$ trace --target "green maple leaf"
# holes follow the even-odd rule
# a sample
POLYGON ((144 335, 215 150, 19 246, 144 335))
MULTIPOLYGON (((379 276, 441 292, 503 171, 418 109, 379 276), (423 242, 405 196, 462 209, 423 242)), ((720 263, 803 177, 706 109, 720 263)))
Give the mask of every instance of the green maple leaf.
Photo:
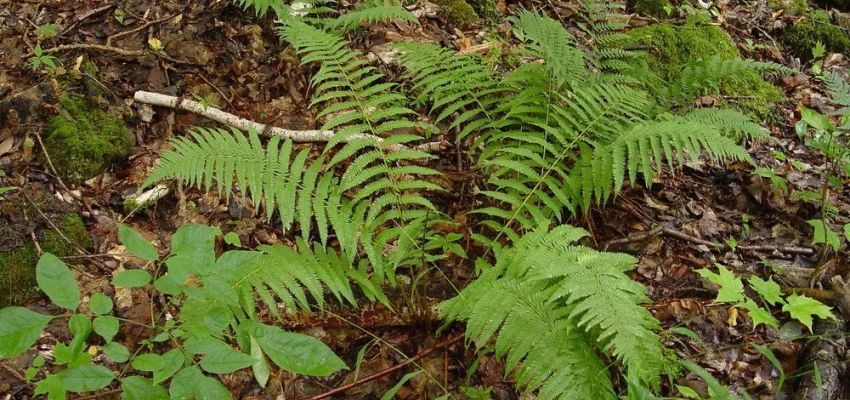
POLYGON ((825 319, 829 318, 835 320, 837 318, 831 313, 831 308, 816 300, 803 295, 792 294, 786 298, 786 303, 781 310, 789 313, 791 317, 797 320, 806 326, 812 332, 811 324, 813 323, 812 315, 825 319))
POLYGON ((724 302, 737 303, 745 301, 745 297, 743 293, 743 284, 740 278, 735 277, 733 273, 721 265, 717 263, 719 274, 706 269, 695 271, 704 278, 718 285, 719 287, 718 294, 715 300, 717 302, 724 302))
POLYGON ((749 315, 753 322, 753 328, 761 324, 765 324, 778 329, 778 322, 775 317, 773 317, 771 313, 763 308, 759 307, 754 301, 748 299, 743 303, 739 304, 740 307, 747 310, 749 315))
POLYGON ((757 276, 753 276, 748 279, 748 282, 754 291, 761 295, 768 304, 774 305, 779 304, 784 302, 781 296, 782 294, 780 286, 770 278, 767 280, 763 280, 757 276))

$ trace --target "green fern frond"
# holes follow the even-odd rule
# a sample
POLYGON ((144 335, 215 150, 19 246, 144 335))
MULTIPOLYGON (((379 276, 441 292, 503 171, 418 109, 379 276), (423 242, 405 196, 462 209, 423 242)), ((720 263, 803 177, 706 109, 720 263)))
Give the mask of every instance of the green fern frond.
POLYGON ((765 129, 737 110, 716 108, 703 108, 693 110, 687 113, 682 116, 687 120, 718 128, 726 136, 736 140, 740 140, 744 138, 755 140, 766 140, 771 138, 765 129))
POLYGON ((376 24, 385 23, 397 20, 418 24, 418 19, 411 13, 402 7, 399 1, 395 0, 370 0, 365 2, 357 4, 355 9, 342 14, 336 18, 325 21, 325 26, 334 29, 339 29, 343 31, 349 31, 365 24, 376 24))
POLYGON ((319 308, 324 305, 325 290, 332 295, 340 302, 345 302, 357 306, 356 296, 350 282, 356 282, 369 301, 379 301, 390 307, 388 299, 368 278, 362 269, 354 268, 346 257, 329 252, 317 244, 312 250, 303 239, 298 241, 298 251, 280 244, 258 247, 257 251, 230 251, 225 253, 216 262, 215 276, 222 276, 226 281, 234 283, 234 288, 239 295, 242 309, 250 315, 254 314, 257 306, 255 298, 259 299, 274 316, 280 318, 278 304, 283 304, 288 313, 293 313, 299 310, 310 311, 314 302, 319 308))
POLYGON ((402 52, 401 62, 409 72, 414 83, 412 89, 419 92, 418 103, 431 103, 431 115, 436 114, 435 122, 449 121, 448 130, 458 130, 455 140, 460 141, 470 134, 483 128, 493 121, 491 113, 501 99, 499 95, 501 91, 494 76, 478 56, 457 56, 451 51, 435 45, 414 43, 402 43, 395 46, 402 52))
POLYGON ((256 208, 260 206, 262 199, 266 200, 266 218, 271 220, 273 210, 278 209, 284 229, 289 229, 293 222, 298 222, 303 235, 308 236, 311 229, 312 221, 316 221, 321 232, 322 243, 327 243, 329 222, 326 199, 338 196, 342 192, 331 190, 332 175, 319 176, 324 161, 321 157, 308 165, 309 150, 296 151, 290 139, 282 142, 279 137, 273 137, 264 148, 256 132, 250 130, 247 137, 237 130, 195 128, 190 137, 175 138, 170 143, 175 149, 162 153, 159 164, 142 185, 147 186, 167 178, 176 178, 185 182, 189 185, 218 191, 219 195, 228 196, 234 179, 256 208), (317 189, 322 197, 315 196, 317 189))
POLYGON ((638 304, 648 301, 643 286, 629 279, 623 272, 632 268, 636 260, 628 255, 599 252, 571 244, 587 233, 580 229, 564 226, 549 232, 545 226, 527 234, 515 242, 514 247, 497 251, 497 263, 461 292, 459 296, 439 305, 440 313, 449 320, 467 321, 466 335, 480 346, 495 338, 496 356, 506 356, 507 368, 517 367, 518 380, 528 391, 539 389, 538 397, 543 399, 570 398, 616 399, 604 362, 598 352, 614 356, 633 374, 651 385, 658 381, 662 359, 660 343, 653 330, 658 328, 657 320, 638 304))
POLYGON ((534 12, 523 10, 510 19, 520 31, 527 43, 525 49, 532 56, 542 59, 556 85, 560 87, 569 82, 587 78, 589 71, 585 65, 584 53, 571 45, 572 37, 562 24, 552 19, 534 12))
POLYGON ((270 10, 276 15, 282 15, 286 7, 287 7, 282 0, 235 0, 237 5, 245 9, 252 9, 258 17, 262 17, 266 15, 270 10))
POLYGON ((429 126, 407 119, 416 113, 403 105, 406 97, 392 91, 395 86, 351 49, 343 38, 297 21, 287 21, 278 31, 284 39, 293 45, 302 58, 302 63, 317 63, 319 67, 311 83, 317 92, 311 104, 325 107, 316 118, 328 117, 322 129, 335 129, 335 135, 328 143, 329 148, 343 142, 348 141, 329 162, 327 169, 348 163, 339 183, 339 191, 350 193, 353 200, 347 209, 358 211, 361 233, 360 240, 379 280, 388 275, 392 279, 392 269, 384 263, 383 251, 388 244, 407 231, 397 228, 436 209, 422 194, 426 191, 442 190, 439 186, 421 179, 422 176, 439 174, 436 170, 421 165, 432 156, 424 152, 411 150, 400 151, 392 150, 402 145, 408 148, 421 138, 416 132, 429 126), (370 134, 369 138, 358 138, 362 133, 370 134))
POLYGON ((673 105, 689 103, 709 89, 719 91, 722 82, 747 72, 773 72, 785 74, 794 73, 792 69, 773 62, 761 62, 745 59, 722 59, 717 56, 711 59, 699 61, 686 66, 682 71, 681 75, 677 81, 670 84, 661 95, 663 102, 673 105))
POLYGON ((616 194, 623 185, 627 177, 632 184, 636 182, 638 174, 642 174, 646 185, 650 185, 653 177, 661 171, 665 162, 672 169, 675 162, 682 164, 686 153, 691 157, 699 157, 704 150, 712 161, 718 162, 739 160, 753 162, 747 152, 732 139, 723 135, 717 127, 694 122, 681 118, 676 118, 671 120, 649 122, 636 125, 609 143, 593 148, 584 148, 570 175, 571 193, 575 196, 574 201, 586 211, 594 201, 602 203, 608 200, 609 194, 616 194))
POLYGON ((843 80, 840 75, 834 72, 828 72, 824 74, 823 80, 825 84, 827 93, 830 99, 830 103, 840 107, 842 107, 832 113, 836 115, 850 115, 850 84, 843 80))

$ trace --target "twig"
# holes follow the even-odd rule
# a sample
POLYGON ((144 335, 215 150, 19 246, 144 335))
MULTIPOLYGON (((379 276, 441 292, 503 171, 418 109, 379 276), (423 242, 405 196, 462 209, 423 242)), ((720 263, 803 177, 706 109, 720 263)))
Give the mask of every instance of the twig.
POLYGON ((106 46, 110 46, 113 40, 128 35, 141 31, 153 25, 161 23, 173 18, 180 14, 172 14, 170 16, 152 21, 146 23, 137 27, 126 31, 120 32, 110 36, 106 40, 106 46))
MULTIPOLYGON (((715 242, 695 237, 673 228, 662 226, 657 226, 649 231, 624 238, 607 241, 602 245, 602 249, 605 250, 612 246, 620 246, 631 243, 639 242, 661 234, 685 241, 714 248, 723 248, 732 249, 728 244, 715 242)), ((738 245, 734 249, 751 252, 777 252, 789 254, 810 255, 816 254, 814 249, 806 247, 773 245, 738 245)))
MULTIPOLYGON (((162 94, 143 91, 137 91, 134 96, 136 102, 192 112, 217 122, 243 130, 252 130, 265 137, 277 136, 297 142, 305 143, 318 142, 328 142, 334 135, 334 131, 326 130, 292 130, 275 127, 248 120, 215 108, 203 105, 195 101, 162 94)), ((354 134, 346 137, 345 141, 352 141, 358 139, 371 139, 378 143, 383 142, 382 138, 367 134, 354 134)), ((438 142, 432 142, 417 146, 414 148, 423 151, 435 151, 442 148, 442 144, 438 142)), ((391 151, 407 149, 405 145, 394 145, 386 148, 391 151)))
POLYGON ((81 16, 71 25, 66 29, 59 34, 59 38, 65 35, 75 28, 84 21, 89 18, 93 16, 106 11, 116 6, 115 4, 110 4, 94 9, 88 11, 81 16))
POLYGON ((61 187, 72 197, 81 203, 86 210, 91 216, 95 216, 94 212, 89 204, 85 202, 82 198, 69 189, 69 188, 64 182, 61 178, 54 166, 52 162, 48 152, 42 141, 41 136, 37 131, 35 135, 49 168, 53 174, 56 178, 61 187))
POLYGON ((463 339, 465 335, 461 334, 454 337, 450 338, 423 352, 396 365, 363 378, 321 394, 309 398, 309 400, 321 400, 344 392, 361 385, 380 378, 396 371, 427 356, 435 351, 451 345, 463 339))
POLYGON ((13 377, 23 383, 27 383, 27 379, 23 376, 20 373, 4 363, 0 363, 0 367, 8 373, 13 377))
MULTIPOLYGON (((34 229, 30 229, 29 232, 32 241, 37 252, 37 254, 39 258, 43 255, 43 251, 41 247, 36 234, 35 233, 34 229)), ((25 221, 30 222, 30 220, 27 212, 25 208, 23 211, 25 221)))
MULTIPOLYGON (((152 55, 159 57, 175 64, 196 65, 200 65, 201 64, 190 61, 175 59, 165 54, 160 51, 156 52, 145 50, 129 50, 111 46, 95 44, 76 44, 62 45, 45 49, 43 49, 43 53, 52 53, 70 50, 93 50, 105 52, 110 52, 125 57, 130 57, 134 58, 141 57, 148 55, 152 55)), ((25 57, 31 57, 35 54, 31 53, 25 57)))

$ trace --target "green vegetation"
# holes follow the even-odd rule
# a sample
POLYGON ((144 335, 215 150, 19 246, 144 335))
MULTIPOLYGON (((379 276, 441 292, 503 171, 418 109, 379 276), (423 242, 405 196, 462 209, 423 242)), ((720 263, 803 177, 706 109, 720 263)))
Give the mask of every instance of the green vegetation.
POLYGON ((133 144, 133 139, 122 120, 109 115, 104 111, 94 107, 82 97, 70 96, 61 99, 63 111, 48 122, 44 142, 45 147, 56 170, 67 183, 78 184, 97 175, 106 169, 124 162, 129 154, 133 144))
POLYGON ((668 16, 668 10, 672 10, 673 6, 669 0, 635 0, 633 4, 633 11, 639 14, 647 15, 657 17, 664 17, 668 16))
MULTIPOLYGON (((669 82, 680 78, 684 67, 695 62, 716 58, 722 60, 731 60, 740 58, 739 51, 728 34, 718 27, 708 24, 696 17, 689 17, 681 27, 670 23, 661 23, 635 29, 629 32, 629 44, 648 46, 653 46, 647 54, 649 68, 663 79, 669 82)), ((742 73, 722 80, 720 84, 720 94, 729 100, 724 100, 729 106, 742 112, 756 120, 762 120, 772 117, 773 105, 783 99, 783 92, 773 85, 764 81, 757 71, 742 71, 742 73)))
MULTIPOLYGON (((0 252, 0 306, 21 304, 39 293, 36 284, 34 268, 38 259, 38 254, 34 243, 27 238, 24 244, 19 247, 0 252)), ((91 246, 91 240, 79 215, 74 213, 65 215, 61 220, 55 222, 61 234, 54 229, 48 228, 36 232, 42 251, 52 253, 60 257, 76 254, 74 250, 75 246, 64 239, 62 235, 70 241, 84 248, 91 246)), ((14 233, 4 230, 13 229, 21 229, 23 227, 11 224, 0 227, 0 234, 9 237, 14 233)), ((3 205, 5 206, 24 209, 21 203, 3 205)), ((32 207, 27 214, 32 215, 37 212, 32 207)))
POLYGON ((464 0, 435 0, 435 4, 439 5, 447 14, 450 20, 459 24, 469 24, 477 22, 480 18, 473 7, 464 0))
POLYGON ((819 11, 810 14, 798 20, 796 24, 788 25, 783 34, 782 39, 789 47, 793 51, 800 56, 806 59, 812 58, 811 49, 815 47, 818 42, 822 43, 828 53, 841 53, 850 55, 850 36, 839 27, 831 23, 828 16, 825 12, 819 11))
POLYGON ((796 16, 804 15, 808 8, 808 0, 769 0, 768 4, 771 10, 775 11, 784 10, 785 14, 796 16))

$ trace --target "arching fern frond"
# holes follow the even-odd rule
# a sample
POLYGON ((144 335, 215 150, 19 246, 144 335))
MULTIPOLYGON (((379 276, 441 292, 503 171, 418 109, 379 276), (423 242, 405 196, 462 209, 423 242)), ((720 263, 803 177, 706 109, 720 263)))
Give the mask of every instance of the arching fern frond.
POLYGON ((395 84, 386 81, 385 77, 347 46, 346 41, 340 37, 297 21, 287 21, 278 32, 301 55, 303 63, 317 63, 319 67, 311 82, 317 92, 311 104, 323 107, 316 118, 328 118, 321 129, 336 131, 327 148, 348 140, 329 162, 327 168, 347 165, 339 183, 339 191, 351 193, 352 199, 348 209, 357 211, 362 218, 361 242, 379 279, 393 272, 385 270, 383 253, 387 244, 404 234, 405 223, 437 209, 422 194, 427 191, 440 190, 439 186, 418 177, 435 174, 439 172, 422 165, 431 155, 402 146, 405 150, 398 151, 399 145, 410 145, 422 138, 415 132, 431 127, 407 118, 416 112, 404 106, 405 96, 393 91, 395 84), (369 138, 357 138, 363 133, 370 134, 369 138))
POLYGON ((689 111, 682 116, 687 120, 718 128, 724 135, 733 139, 738 140, 745 138, 753 140, 765 140, 770 139, 770 135, 766 131, 766 130, 739 111, 731 109, 713 108, 702 108, 689 111))
POLYGON ((748 72, 774 72, 786 74, 793 73, 792 69, 773 62, 762 62, 745 59, 722 59, 717 57, 707 60, 698 61, 684 67, 678 80, 669 84, 661 94, 662 104, 679 105, 689 103, 709 89, 719 91, 722 82, 748 72))
POLYGON ((494 76, 478 56, 458 56, 449 50, 435 45, 415 43, 400 43, 395 46, 402 51, 401 62, 409 72, 414 83, 412 90, 419 93, 417 103, 431 103, 431 115, 436 114, 435 122, 449 122, 448 130, 458 130, 455 140, 460 141, 470 134, 483 128, 493 121, 491 113, 501 99, 501 91, 494 76))
POLYGON ((343 31, 349 31, 365 24, 376 24, 390 22, 395 20, 406 21, 413 23, 418 24, 418 19, 411 13, 402 7, 399 1, 395 0, 369 0, 356 5, 355 9, 344 13, 333 19, 326 20, 324 24, 328 27, 334 29, 339 29, 343 31))
POLYGON ((824 74, 823 80, 825 84, 827 93, 832 104, 841 107, 832 113, 836 115, 850 115, 850 84, 843 80, 840 75, 834 72, 828 72, 824 74))
POLYGON ((539 389, 538 399, 573 398, 616 399, 601 353, 613 356, 644 383, 653 386, 657 384, 663 358, 659 341, 653 330, 658 328, 658 323, 651 314, 638 305, 647 301, 644 287, 628 278, 623 272, 631 269, 637 260, 627 255, 597 252, 571 243, 587 234, 583 230, 563 225, 551 232, 544 226, 518 239, 513 246, 497 251, 497 263, 474 282, 462 290, 459 296, 440 304, 441 314, 449 320, 467 321, 466 335, 480 346, 495 338, 496 356, 507 356, 507 368, 518 366, 518 379, 529 391, 539 389))

